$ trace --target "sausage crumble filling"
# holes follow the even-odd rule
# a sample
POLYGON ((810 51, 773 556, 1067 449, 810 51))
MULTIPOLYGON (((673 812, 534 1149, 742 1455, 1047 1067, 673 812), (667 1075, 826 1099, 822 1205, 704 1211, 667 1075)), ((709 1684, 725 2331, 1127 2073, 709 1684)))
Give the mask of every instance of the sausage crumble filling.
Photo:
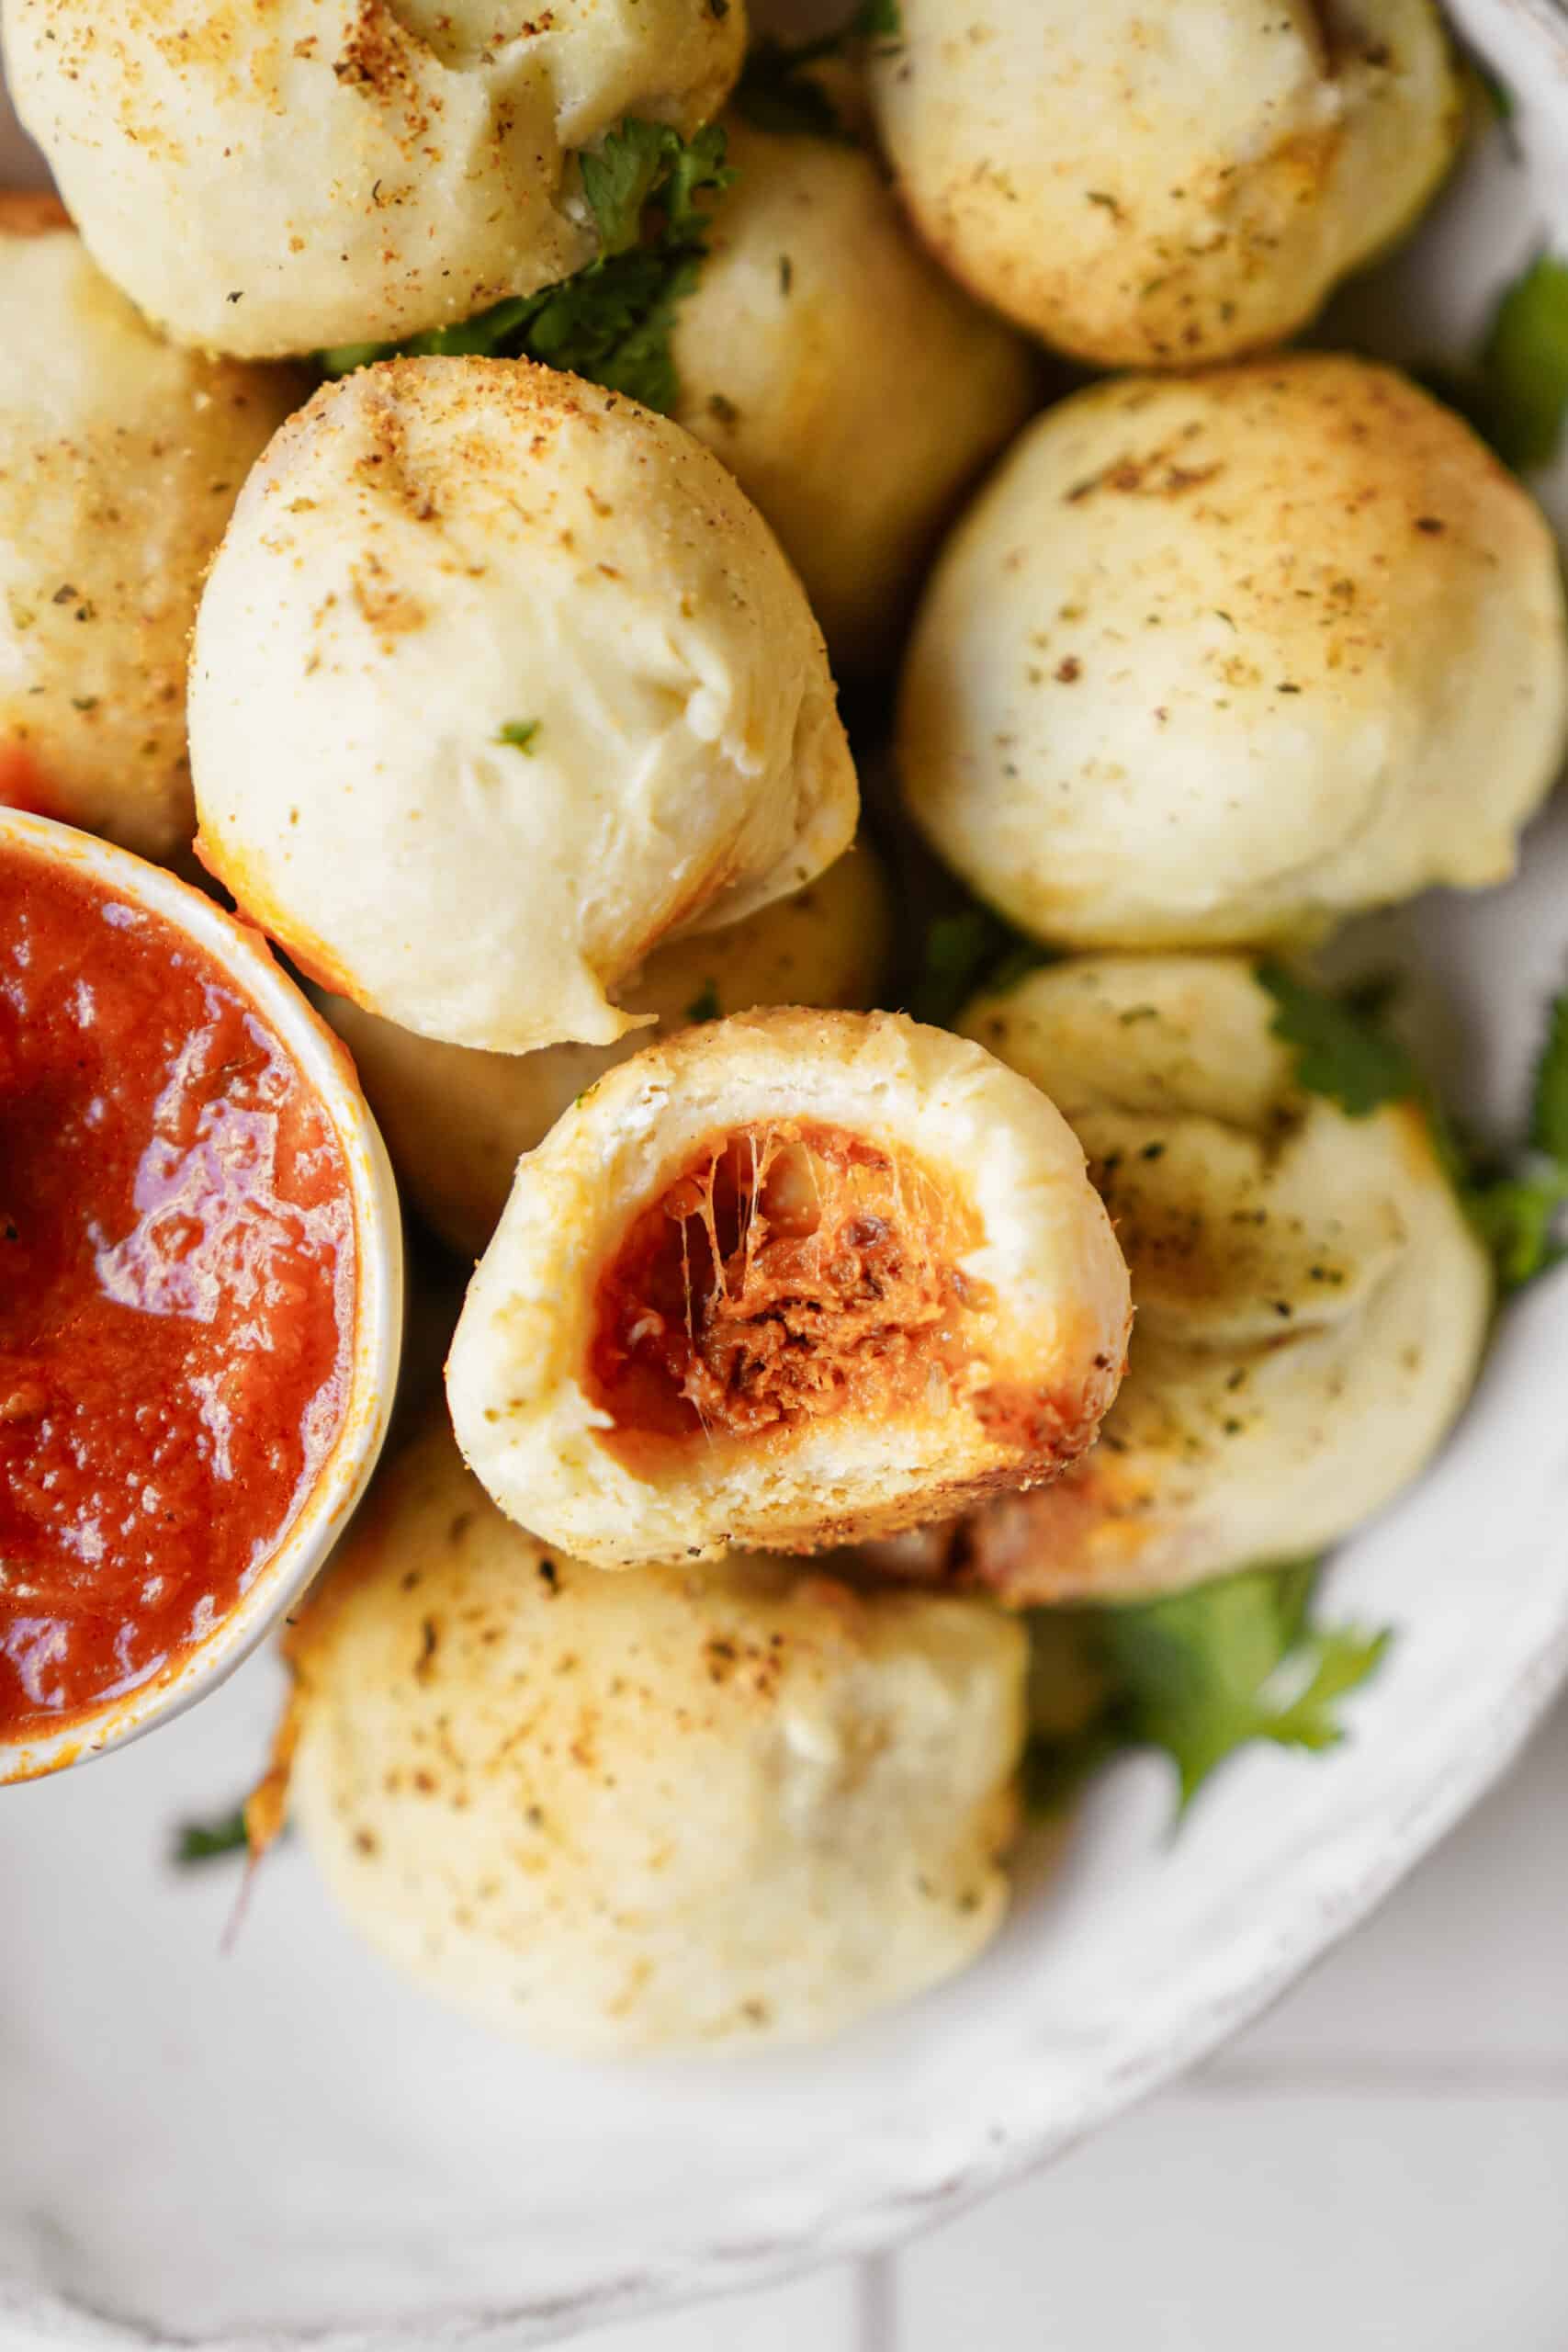
POLYGON ((790 1120, 740 1127, 711 1139, 657 1202, 635 1219, 600 1282, 589 1388, 615 1423, 605 1438, 753 1437, 853 1407, 872 1411, 918 1400, 940 1411, 974 1352, 962 1325, 981 1298, 955 1262, 976 1240, 962 1213, 909 1155, 829 1125, 790 1120))

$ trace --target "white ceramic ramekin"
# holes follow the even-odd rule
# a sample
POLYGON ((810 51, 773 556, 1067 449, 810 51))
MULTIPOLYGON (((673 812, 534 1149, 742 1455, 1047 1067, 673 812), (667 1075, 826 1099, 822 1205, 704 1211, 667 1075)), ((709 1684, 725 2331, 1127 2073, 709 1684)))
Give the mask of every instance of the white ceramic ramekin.
POLYGON ((263 937, 175 876, 122 849, 51 820, 0 807, 0 846, 15 844, 118 892, 182 933, 218 964, 282 1040, 330 1116, 348 1170, 355 1223, 356 1272, 349 1396, 342 1428, 307 1499, 265 1567, 209 1634, 164 1675, 54 1729, 0 1738, 0 1783, 33 1779, 100 1754, 170 1720, 218 1685, 279 1622, 316 1575, 368 1481, 384 1437, 396 1387, 401 1334, 403 1275, 400 1212, 391 1168, 346 1053, 275 959, 263 937))

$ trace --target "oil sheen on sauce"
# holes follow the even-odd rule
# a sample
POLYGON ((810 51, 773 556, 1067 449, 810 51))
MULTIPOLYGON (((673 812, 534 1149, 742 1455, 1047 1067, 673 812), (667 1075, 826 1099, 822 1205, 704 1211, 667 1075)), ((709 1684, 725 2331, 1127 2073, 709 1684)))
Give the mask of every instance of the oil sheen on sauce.
POLYGON ((218 964, 171 923, 29 850, 0 845, 0 1736, 46 1732, 159 1677, 214 1629, 277 1546, 336 1440, 346 1410, 355 1296, 354 1210, 343 1153, 323 1105, 280 1040, 218 964))

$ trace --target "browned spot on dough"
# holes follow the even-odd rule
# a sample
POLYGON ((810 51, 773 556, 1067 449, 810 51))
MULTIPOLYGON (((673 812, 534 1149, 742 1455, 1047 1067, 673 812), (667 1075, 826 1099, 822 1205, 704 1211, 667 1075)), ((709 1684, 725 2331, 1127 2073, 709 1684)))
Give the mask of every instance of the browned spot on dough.
POLYGON ((352 593, 355 605, 367 625, 381 639, 384 651, 389 650, 390 640, 423 628, 428 616, 424 605, 412 593, 392 582, 378 556, 371 551, 351 568, 352 593))
POLYGON ((0 233, 22 237, 31 237, 72 229, 72 221, 64 207, 53 194, 19 191, 0 191, 0 233))

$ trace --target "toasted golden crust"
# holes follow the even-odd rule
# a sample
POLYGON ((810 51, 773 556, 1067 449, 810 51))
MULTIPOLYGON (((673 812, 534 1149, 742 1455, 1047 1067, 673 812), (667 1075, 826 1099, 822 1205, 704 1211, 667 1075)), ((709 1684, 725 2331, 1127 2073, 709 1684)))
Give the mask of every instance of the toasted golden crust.
POLYGON ((702 0, 6 0, 5 25, 8 85, 98 263, 146 314, 184 343, 252 357, 308 352, 321 345, 400 340, 558 280, 593 258, 598 234, 581 191, 578 157, 628 116, 670 123, 688 135, 718 110, 739 70, 747 40, 742 0, 719 10, 702 0))
POLYGON ((1415 1477, 1437 1450, 1471 1390, 1492 1306, 1489 1266, 1450 1190, 1420 1112, 1403 1103, 1358 1120, 1295 1086, 1287 1050, 1269 1034, 1273 1005, 1245 962, 1232 957, 1124 957, 1065 961, 967 1009, 964 1029, 1054 1094, 1080 1137, 1130 1262, 1137 1323, 1127 1375, 1095 1450, 1048 1492, 1006 1498, 931 1542, 919 1539, 883 1565, 983 1583, 1017 1606, 1169 1590, 1252 1565, 1308 1555, 1345 1535, 1415 1477))
POLYGON ((6 237, 44 235, 58 230, 68 231, 73 227, 70 216, 56 196, 47 192, 21 190, 0 190, 0 234, 6 237))
POLYGON ((0 195, 0 801, 60 818, 163 861, 187 850, 195 822, 185 723, 185 653, 202 575, 253 459, 308 387, 291 370, 208 361, 163 343, 93 266, 58 202, 45 196, 0 195))
MULTIPOLYGON (((558 1046, 528 1055, 486 1053, 423 1039, 332 995, 322 1008, 351 1050, 402 1184, 434 1228, 457 1253, 475 1259, 488 1243, 504 1207, 520 1155, 537 1145, 560 1115, 607 1069, 637 1050, 648 1033, 636 1030, 611 1046, 558 1046)), ((863 1007, 874 998, 890 956, 892 913, 886 878, 875 853, 863 843, 848 853, 807 888, 761 910, 739 925, 678 940, 655 951, 641 972, 618 993, 627 1012, 656 1017, 657 1033, 761 1004, 863 1007)))
POLYGON ((1082 946, 1168 947, 1297 937, 1436 883, 1480 888, 1512 871, 1517 833, 1557 775, 1568 729, 1568 637, 1556 546, 1536 504, 1461 421, 1395 372, 1348 357, 1300 354, 1201 376, 1130 379, 1098 386, 1050 411, 1016 446, 950 541, 930 582, 905 666, 898 722, 899 766, 910 810, 942 855, 1017 922, 1041 938, 1082 946))
POLYGON ((322 985, 404 1026, 455 1044, 518 1052, 567 1040, 608 1045, 638 1023, 608 996, 662 939, 734 921, 810 880, 850 844, 859 797, 818 629, 776 542, 720 464, 667 420, 568 375, 520 362, 432 358, 389 362, 323 389, 278 435, 247 485, 202 595, 191 664, 191 742, 205 861, 322 985))
POLYGON ((1429 0, 1359 0, 1354 11, 1325 10, 1310 0, 1207 0, 1201 24, 1135 0, 907 0, 898 39, 875 51, 872 83, 879 125, 905 200, 931 248, 971 290, 1060 347, 1102 366, 1190 365, 1235 356, 1285 339, 1308 322, 1337 281, 1404 232, 1433 192, 1456 152, 1462 113, 1459 83, 1439 18, 1429 0))
POLYGON ((1026 1646, 1020 1629, 981 1603, 871 1592, 753 1559, 608 1577, 544 1548, 494 1509, 441 1428, 389 1467, 288 1644, 295 1685, 282 1770, 309 1849, 354 1925, 427 1989, 502 2031, 572 2050, 616 2052, 819 2038, 964 1966, 995 1931, 1007 1900, 1000 1861, 1015 1819, 1026 1646))
POLYGON ((460 1443, 476 1472, 512 1515, 579 1555, 608 1567, 679 1555, 716 1557, 730 1542, 802 1551, 914 1523, 984 1493, 1050 1476, 1090 1442, 1122 1373, 1128 1320, 1126 1272, 1073 1137, 1047 1101, 975 1046, 897 1015, 775 1011, 681 1031, 610 1071, 521 1164, 506 1213, 471 1285, 448 1365, 448 1392, 460 1443))
POLYGON ((957 497, 1029 415, 1038 398, 1037 370, 1024 339, 965 298, 915 243, 869 151, 819 138, 769 134, 732 118, 726 125, 737 180, 716 206, 708 257, 678 313, 671 346, 680 385, 677 420, 717 452, 772 525, 802 578, 840 676, 886 666, 903 633, 919 571, 957 497))

